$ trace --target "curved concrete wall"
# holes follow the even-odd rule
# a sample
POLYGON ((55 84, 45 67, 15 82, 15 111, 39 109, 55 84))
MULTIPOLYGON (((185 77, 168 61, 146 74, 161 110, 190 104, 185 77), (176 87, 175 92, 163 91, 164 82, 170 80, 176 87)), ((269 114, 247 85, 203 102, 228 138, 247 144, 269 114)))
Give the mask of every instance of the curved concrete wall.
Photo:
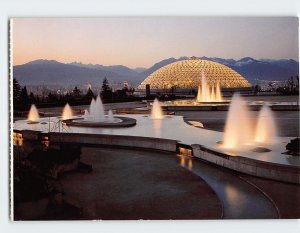
POLYGON ((193 155, 196 157, 218 165, 232 170, 251 175, 264 178, 281 181, 292 183, 300 184, 300 168, 292 166, 276 164, 247 158, 239 156, 232 156, 214 151, 200 145, 194 144, 192 145, 193 151, 193 155))
POLYGON ((157 138, 142 137, 122 135, 97 135, 73 133, 49 133, 49 141, 52 143, 59 143, 61 142, 70 143, 89 144, 94 145, 117 146, 128 147, 141 148, 159 150, 165 151, 176 152, 176 147, 177 141, 173 140, 157 138))
MULTIPOLYGON (((261 161, 243 157, 241 156, 233 156, 211 150, 202 145, 195 144, 191 145, 193 152, 193 156, 223 167, 239 172, 259 177, 281 181, 292 183, 300 184, 300 168, 287 165, 283 165, 261 161)), ((22 133, 24 140, 41 140, 42 136, 48 136, 50 143, 73 143, 93 145, 114 146, 138 148, 166 151, 172 152, 176 152, 178 141, 168 139, 120 135, 114 135, 70 133, 43 133, 36 131, 24 130, 17 132, 22 133)))
MULTIPOLYGON (((208 105, 188 106, 190 105, 182 106, 163 106, 163 109, 167 111, 228 111, 229 107, 229 103, 228 105, 219 105, 214 106, 212 105, 208 105)), ((271 108, 274 111, 299 111, 299 105, 272 105, 271 108)), ((262 105, 250 105, 248 106, 251 111, 258 111, 261 109, 262 105)))

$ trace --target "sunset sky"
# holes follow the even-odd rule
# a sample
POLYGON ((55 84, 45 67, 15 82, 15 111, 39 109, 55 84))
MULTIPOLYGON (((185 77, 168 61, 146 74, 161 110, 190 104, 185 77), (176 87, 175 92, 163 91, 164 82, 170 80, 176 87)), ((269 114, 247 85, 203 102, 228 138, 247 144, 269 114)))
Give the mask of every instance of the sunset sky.
POLYGON ((239 59, 246 56, 250 56, 258 59, 262 58, 281 59, 294 59, 298 61, 298 19, 294 17, 271 17, 267 18, 261 17, 240 17, 144 17, 138 18, 129 17, 125 18, 36 18, 29 19, 23 18, 14 19, 12 24, 13 40, 13 65, 23 64, 36 59, 52 59, 66 63, 75 61, 86 63, 109 65, 125 65, 131 68, 140 67, 149 67, 163 59, 171 57, 190 56, 203 56, 239 59))

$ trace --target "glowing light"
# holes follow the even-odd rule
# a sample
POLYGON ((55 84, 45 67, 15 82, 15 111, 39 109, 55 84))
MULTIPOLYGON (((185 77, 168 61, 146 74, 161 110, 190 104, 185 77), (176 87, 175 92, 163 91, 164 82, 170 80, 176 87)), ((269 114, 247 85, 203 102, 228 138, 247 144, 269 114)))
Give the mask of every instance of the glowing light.
POLYGON ((15 133, 14 131, 13 136, 13 145, 17 146, 21 146, 23 145, 23 141, 22 134, 20 133, 15 133))
MULTIPOLYGON (((250 83, 239 74, 237 72, 226 66, 212 61, 204 60, 193 57, 192 58, 182 61, 175 62, 167 65, 157 70, 148 76, 138 87, 138 89, 146 89, 146 85, 150 84, 151 89, 170 89, 174 87, 178 89, 195 89, 199 87, 201 80, 201 74, 204 72, 209 86, 217 86, 218 82, 220 87, 229 88, 236 88, 251 87, 250 83)), ((218 87, 217 90, 221 90, 218 87)), ((219 98, 220 101, 220 95, 219 98)))
POLYGON ((72 119, 71 118, 73 117, 73 113, 71 108, 69 104, 67 103, 64 108, 62 114, 62 120, 72 119))
POLYGON ((225 128, 223 143, 223 147, 228 149, 237 148, 250 142, 253 141, 253 123, 250 117, 250 113, 245 103, 239 94, 234 94, 231 102, 226 121, 225 128))
POLYGON ((197 102, 201 102, 202 98, 201 90, 201 86, 199 84, 198 88, 197 101, 197 102))
POLYGON ((217 82, 217 87, 216 89, 213 85, 210 89, 210 87, 207 83, 205 74, 202 72, 201 84, 198 87, 197 102, 220 102, 222 101, 222 97, 220 87, 218 83, 217 82), (211 88, 211 92, 210 90, 211 88))
POLYGON ((38 121, 40 117, 39 116, 38 110, 37 109, 35 105, 33 104, 32 103, 28 116, 28 120, 33 122, 38 121))
POLYGON ((181 157, 180 160, 180 164, 183 168, 185 165, 185 158, 181 157))
POLYGON ((164 117, 162 111, 161 105, 159 101, 156 99, 155 99, 152 106, 151 114, 151 118, 154 119, 163 119, 164 117))
POLYGON ((192 160, 193 159, 189 159, 188 166, 188 167, 191 171, 193 166, 192 160))
POLYGON ((222 98, 220 86, 219 82, 217 82, 216 93, 216 100, 217 102, 221 102, 223 99, 222 98))
POLYGON ((214 85, 212 88, 211 95, 211 99, 212 101, 216 101, 215 90, 214 85))
POLYGON ((260 111, 259 113, 258 120, 256 128, 255 137, 255 142, 264 143, 275 143, 276 141, 277 133, 277 129, 274 117, 272 111, 269 106, 265 105, 264 105, 260 111))

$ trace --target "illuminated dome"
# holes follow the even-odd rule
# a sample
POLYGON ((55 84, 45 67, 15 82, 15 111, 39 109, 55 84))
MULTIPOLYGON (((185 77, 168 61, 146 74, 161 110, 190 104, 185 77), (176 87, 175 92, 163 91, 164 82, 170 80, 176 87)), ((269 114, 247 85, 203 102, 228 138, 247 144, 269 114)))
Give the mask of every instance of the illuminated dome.
POLYGON ((208 86, 216 86, 219 82, 220 88, 245 88, 251 86, 249 82, 239 74, 235 71, 228 67, 219 63, 214 62, 206 60, 202 60, 192 56, 192 58, 182 61, 175 62, 167 65, 159 69, 151 74, 139 85, 138 89, 145 89, 147 84, 150 84, 150 89, 169 89, 173 87, 177 89, 196 89, 201 82, 202 73, 206 78, 208 86))

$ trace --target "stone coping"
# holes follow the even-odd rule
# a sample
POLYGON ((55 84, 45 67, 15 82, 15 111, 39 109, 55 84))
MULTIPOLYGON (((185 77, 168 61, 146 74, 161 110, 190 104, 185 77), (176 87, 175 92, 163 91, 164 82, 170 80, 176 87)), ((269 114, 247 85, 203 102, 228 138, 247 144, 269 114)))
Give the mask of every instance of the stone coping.
MULTIPOLYGON (((210 104, 204 105, 166 105, 161 107, 166 111, 228 111, 229 107, 229 105, 225 103, 224 104, 218 103, 211 103, 211 106, 210 104)), ((299 105, 272 105, 270 106, 273 111, 299 111, 299 105)), ((248 108, 252 111, 258 111, 261 109, 262 105, 248 105, 248 108)))
POLYGON ((41 141, 46 136, 51 144, 68 143, 75 143, 81 145, 86 145, 95 146, 99 145, 103 146, 125 148, 132 148, 164 151, 173 152, 177 152, 177 140, 160 138, 133 136, 121 135, 99 134, 77 133, 70 133, 50 132, 48 133, 39 131, 29 130, 14 130, 14 132, 22 134, 22 138, 25 140, 34 141, 41 141))
POLYGON ((176 152, 179 146, 193 149, 193 156, 215 164, 238 172, 269 179, 293 183, 300 184, 300 168, 296 166, 274 163, 245 157, 238 155, 232 155, 214 150, 198 144, 187 145, 176 140, 170 139, 148 137, 121 135, 99 134, 77 133, 65 133, 53 132, 47 133, 38 131, 22 130, 15 130, 14 132, 22 133, 25 140, 41 140, 42 136, 47 136, 50 143, 74 143, 92 145, 112 146, 137 148, 146 149, 176 152))
MULTIPOLYGON (((288 155, 280 154, 285 151, 285 145, 293 138, 287 137, 280 137, 278 143, 267 145, 269 146, 261 145, 262 146, 268 148, 273 151, 269 152, 259 153, 251 151, 253 146, 247 146, 244 151, 239 149, 231 150, 227 149, 224 151, 217 142, 221 141, 223 137, 223 133, 202 128, 198 128, 185 123, 182 116, 169 116, 159 121, 157 120, 153 120, 147 115, 136 115, 131 114, 127 115, 122 115, 119 117, 128 117, 136 119, 136 124, 134 127, 104 128, 106 127, 98 128, 88 127, 64 126, 58 127, 58 118, 53 118, 49 119, 50 126, 46 124, 42 124, 29 125, 26 120, 19 120, 14 123, 14 130, 22 130, 41 131, 47 134, 51 126, 51 132, 99 135, 121 135, 127 137, 131 136, 167 139, 174 140, 182 143, 188 145, 196 144, 203 145, 216 151, 230 155, 235 155, 252 159, 264 161, 271 163, 285 164, 300 167, 299 160, 288 155)), ((46 119, 41 118, 40 121, 46 121, 46 119)))
POLYGON ((111 123, 107 122, 101 122, 83 121, 79 121, 77 120, 81 120, 84 118, 79 118, 73 119, 63 120, 64 123, 69 126, 88 127, 100 127, 113 128, 126 127, 130 127, 136 125, 136 119, 127 117, 121 117, 117 116, 119 117, 114 117, 114 118, 122 120, 119 122, 115 122, 111 123))
POLYGON ((239 172, 263 178, 292 183, 300 184, 300 168, 292 165, 288 165, 280 164, 258 160, 235 155, 231 155, 213 150, 201 145, 195 144, 192 145, 193 151, 193 155, 196 157, 217 165, 239 172))

